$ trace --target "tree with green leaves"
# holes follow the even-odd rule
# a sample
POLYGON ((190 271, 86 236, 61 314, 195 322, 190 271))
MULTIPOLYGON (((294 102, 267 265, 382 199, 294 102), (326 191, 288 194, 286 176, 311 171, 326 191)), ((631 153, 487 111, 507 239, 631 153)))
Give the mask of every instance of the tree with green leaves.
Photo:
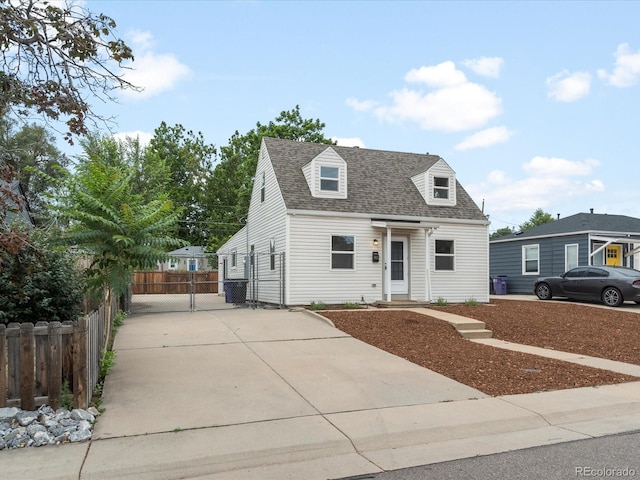
POLYGON ((304 119, 297 104, 294 109, 282 112, 272 121, 265 125, 258 122, 256 127, 243 135, 236 131, 230 139, 228 145, 221 147, 220 163, 216 166, 209 184, 208 207, 210 214, 208 222, 212 232, 209 244, 212 250, 223 244, 232 234, 239 230, 246 219, 248 211, 262 138, 269 137, 316 143, 335 144, 330 138, 325 137, 322 131, 326 125, 317 119, 304 119))
POLYGON ((545 212, 539 207, 528 220, 519 226, 520 230, 524 231, 525 230, 547 223, 554 221, 553 216, 549 213, 545 212))
POLYGON ((112 164, 96 156, 85 156, 76 167, 75 173, 59 183, 59 196, 52 208, 60 218, 68 223, 69 227, 60 233, 58 242, 71 247, 89 258, 90 264, 87 270, 89 287, 92 292, 105 293, 105 303, 110 304, 113 295, 124 295, 127 291, 133 270, 154 268, 168 258, 167 252, 185 243, 171 235, 182 212, 165 196, 149 201, 134 191, 135 170, 126 165, 112 164))
POLYGON ((178 225, 178 236, 192 245, 206 245, 208 232, 205 224, 207 215, 205 199, 216 156, 216 147, 205 142, 203 134, 188 130, 180 124, 170 126, 162 122, 155 132, 143 155, 146 162, 150 165, 155 165, 158 169, 162 166, 167 169, 170 181, 166 186, 166 193, 176 206, 181 207, 183 212, 178 225))
POLYGON ((37 0, 0 0, 0 62, 2 66, 0 73, 0 115, 11 112, 17 116, 26 118, 35 113, 50 122, 66 121, 67 131, 65 139, 72 143, 72 136, 88 134, 88 121, 104 120, 93 111, 87 99, 114 100, 113 91, 117 89, 137 89, 134 85, 124 79, 118 70, 134 59, 131 49, 115 35, 116 22, 105 14, 95 14, 84 8, 81 4, 53 2, 37 0))
POLYGON ((0 119, 0 162, 5 162, 13 168, 15 173, 15 180, 19 181, 23 188, 30 208, 36 221, 40 224, 46 222, 45 213, 46 195, 52 193, 53 186, 45 177, 34 174, 34 170, 39 170, 54 178, 60 177, 69 164, 69 159, 57 149, 53 135, 44 127, 34 124, 23 124, 20 129, 16 130, 16 123, 7 117, 0 119))
POLYGON ((510 227, 504 227, 497 230, 489 236, 491 240, 505 236, 510 234, 514 232, 513 231, 510 227))

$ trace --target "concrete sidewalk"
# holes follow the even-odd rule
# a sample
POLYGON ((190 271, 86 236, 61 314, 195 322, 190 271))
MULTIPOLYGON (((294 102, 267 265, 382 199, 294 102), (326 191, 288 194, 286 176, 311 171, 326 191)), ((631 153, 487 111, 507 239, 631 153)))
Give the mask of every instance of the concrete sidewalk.
POLYGON ((358 341, 308 313, 283 310, 230 309, 211 312, 152 314, 129 317, 118 333, 115 345, 117 363, 108 377, 104 391, 105 414, 99 417, 91 443, 0 452, 2 478, 75 479, 300 479, 332 479, 640 429, 640 382, 619 385, 493 398, 471 388, 358 341))

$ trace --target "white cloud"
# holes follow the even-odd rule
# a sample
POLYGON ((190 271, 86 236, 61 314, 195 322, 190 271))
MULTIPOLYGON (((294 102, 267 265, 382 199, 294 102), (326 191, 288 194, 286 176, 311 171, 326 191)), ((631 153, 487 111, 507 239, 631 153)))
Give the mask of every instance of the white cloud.
POLYGON ((447 132, 462 131, 481 128, 489 121, 502 113, 501 98, 481 85, 468 81, 464 73, 457 69, 453 62, 448 61, 435 66, 424 66, 418 69, 412 69, 405 75, 405 81, 413 83, 422 83, 431 88, 426 91, 407 87, 390 92, 391 102, 386 104, 372 100, 361 101, 351 98, 346 101, 348 105, 359 111, 371 111, 382 121, 391 123, 412 122, 418 125, 420 129, 447 132))
POLYGON ((561 158, 536 156, 523 165, 523 170, 530 175, 538 177, 575 176, 583 176, 592 174, 594 169, 600 165, 599 161, 595 159, 587 159, 583 161, 573 161, 561 158))
POLYGON ((349 98, 346 100, 346 104, 351 107, 356 111, 369 111, 373 109, 377 104, 377 102, 370 100, 360 101, 354 98, 349 98))
POLYGON ((597 159, 587 159, 583 161, 573 161, 561 158, 550 158, 539 156, 522 165, 526 177, 519 180, 511 178, 503 171, 497 170, 490 172, 485 181, 475 184, 467 185, 466 189, 474 199, 484 199, 488 211, 494 213, 520 211, 524 214, 529 214, 537 208, 545 209, 576 197, 592 195, 606 191, 604 183, 598 179, 581 180, 577 177, 592 176, 600 163, 597 159))
POLYGON ((331 140, 336 141, 338 146, 355 147, 365 148, 365 145, 362 139, 355 137, 349 138, 331 137, 331 140))
POLYGON ((598 76, 609 85, 617 87, 628 87, 636 84, 640 75, 640 51, 636 52, 632 51, 629 45, 625 43, 618 46, 615 53, 616 63, 613 73, 609 74, 605 69, 598 69, 598 76))
POLYGON ((138 139, 141 146, 147 146, 153 137, 153 133, 143 132, 145 131, 135 130, 137 131, 125 132, 120 132, 113 135, 113 139, 114 138, 119 141, 125 141, 128 139, 138 139))
POLYGON ((189 75, 190 71, 188 67, 180 62, 172 53, 159 54, 152 51, 153 43, 153 37, 150 32, 133 31, 129 35, 132 39, 132 44, 135 60, 130 64, 130 68, 122 72, 124 79, 136 86, 143 88, 142 93, 126 89, 122 92, 126 97, 145 98, 153 96, 165 91, 173 89, 178 82, 189 75))
POLYGON ((462 142, 455 146, 455 150, 466 150, 476 148, 488 147, 497 144, 507 142, 514 133, 503 126, 499 127, 494 127, 476 133, 464 139, 462 142))
POLYGON ((471 69, 476 74, 488 77, 495 78, 499 77, 502 66, 504 62, 502 58, 498 57, 482 57, 477 59, 468 59, 461 62, 463 66, 471 69))
POLYGON ((405 76, 406 81, 412 83, 424 83, 432 87, 437 88, 455 87, 467 83, 467 79, 464 73, 456 69, 455 65, 451 60, 434 66, 424 66, 417 69, 410 70, 405 76))
POLYGON ((586 72, 579 72, 571 73, 564 71, 546 79, 546 83, 548 88, 548 97, 560 102, 566 103, 576 101, 584 97, 589 94, 591 85, 591 75, 586 72))

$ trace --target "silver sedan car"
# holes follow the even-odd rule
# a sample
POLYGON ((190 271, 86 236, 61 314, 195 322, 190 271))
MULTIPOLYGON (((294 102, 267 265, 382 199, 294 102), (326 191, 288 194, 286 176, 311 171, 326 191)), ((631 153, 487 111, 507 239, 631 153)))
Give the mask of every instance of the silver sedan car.
POLYGON ((548 300, 555 296, 566 297, 577 300, 601 301, 604 305, 615 307, 619 306, 625 301, 633 301, 640 304, 640 271, 633 268, 608 266, 586 266, 571 269, 559 276, 540 278, 534 283, 534 293, 542 300, 548 300))

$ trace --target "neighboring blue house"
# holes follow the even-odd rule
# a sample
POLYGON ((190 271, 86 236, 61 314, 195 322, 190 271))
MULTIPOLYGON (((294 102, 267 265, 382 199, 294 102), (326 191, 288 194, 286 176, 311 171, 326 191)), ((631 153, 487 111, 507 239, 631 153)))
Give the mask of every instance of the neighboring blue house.
POLYGON ((577 266, 594 265, 617 265, 635 268, 640 268, 640 257, 635 256, 640 253, 640 219, 622 215, 595 214, 591 208, 591 213, 580 213, 548 223, 521 232, 517 232, 489 241, 490 277, 502 275, 507 276, 507 293, 533 293, 533 284, 538 277, 559 275, 569 269, 577 266))

